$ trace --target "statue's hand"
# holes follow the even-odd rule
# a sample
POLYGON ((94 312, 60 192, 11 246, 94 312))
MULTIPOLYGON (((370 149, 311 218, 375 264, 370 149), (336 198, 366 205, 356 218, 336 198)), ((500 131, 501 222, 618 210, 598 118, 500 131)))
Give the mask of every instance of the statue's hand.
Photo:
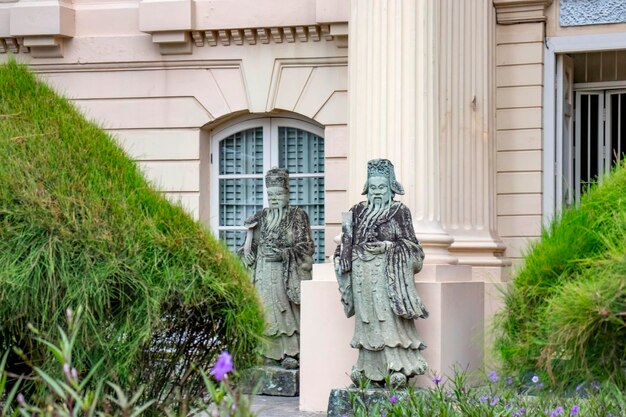
POLYGON ((364 244, 364 249, 373 254, 380 254, 384 253, 387 247, 387 243, 383 241, 379 242, 369 242, 364 244))
POLYGON ((341 272, 346 273, 351 271, 351 262, 347 259, 341 259, 339 262, 341 268, 341 272))
POLYGON ((282 261, 282 252, 280 249, 273 247, 269 248, 268 247, 266 253, 265 251, 265 256, 268 261, 273 262, 278 262, 282 261))
POLYGON ((249 254, 244 255, 243 259, 245 264, 249 267, 253 265, 255 261, 255 259, 252 253, 247 253, 249 254))

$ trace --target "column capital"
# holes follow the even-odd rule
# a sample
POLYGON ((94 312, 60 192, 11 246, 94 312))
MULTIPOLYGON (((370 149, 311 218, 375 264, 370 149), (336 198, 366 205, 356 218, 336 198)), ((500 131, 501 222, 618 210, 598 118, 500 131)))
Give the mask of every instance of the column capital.
POLYGON ((546 21, 545 9, 552 4, 553 0, 493 0, 494 7, 496 8, 497 18, 497 24, 509 24, 524 23, 541 22, 546 21))

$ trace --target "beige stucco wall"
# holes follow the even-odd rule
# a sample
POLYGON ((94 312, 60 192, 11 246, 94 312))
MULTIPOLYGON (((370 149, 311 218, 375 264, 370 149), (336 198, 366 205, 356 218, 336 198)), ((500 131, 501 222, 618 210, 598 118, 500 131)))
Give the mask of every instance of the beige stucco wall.
MULTIPOLYGON (((140 25, 167 28, 193 3, 179 1, 170 3, 130 0, 106 2, 75 0, 71 5, 75 18, 72 25, 75 29, 71 38, 61 38, 63 57, 41 58, 22 47, 15 57, 27 63, 56 89, 74 102, 79 109, 115 136, 159 190, 172 199, 180 202, 194 217, 207 223, 210 216, 210 138, 212 130, 240 115, 251 113, 279 115, 295 113, 327 127, 326 135, 327 157, 326 185, 329 205, 337 207, 346 202, 340 199, 346 188, 344 173, 347 142, 347 49, 338 48, 330 34, 314 40, 313 35, 288 40, 287 29, 265 43, 259 42, 237 45, 233 36, 227 38, 233 45, 218 44, 211 47, 207 39, 201 47, 194 43, 191 54, 165 55, 151 35, 140 31, 140 25), (154 15, 164 5, 172 8, 169 15, 159 17, 154 15), (147 3, 157 9, 142 10, 147 3)), ((235 13, 230 2, 195 2, 197 23, 216 30, 216 16, 230 13, 230 19, 222 22, 230 29, 250 25, 317 25, 316 11, 326 20, 341 20, 342 4, 308 0, 295 7, 286 7, 279 1, 269 2, 255 14, 255 21, 246 20, 246 14, 235 13), (217 9, 210 13, 206 9, 209 3, 217 9)), ((0 19, 8 21, 17 2, 0 4, 0 19)), ((339 220, 330 215, 327 240, 330 250, 339 220)), ((16 33, 25 33, 23 21, 13 19, 10 28, 16 33)), ((259 7, 249 2, 239 6, 255 9, 259 7)), ((42 36, 54 30, 40 27, 42 36)), ((1 38, 11 34, 0 33, 1 38)))
POLYGON ((498 231, 506 247, 505 255, 519 263, 528 242, 540 235, 542 220, 542 132, 543 70, 543 39, 544 35, 543 22, 506 25, 496 25, 496 110, 497 148, 497 211, 498 231))
POLYGON ((547 74, 544 65, 545 43, 546 37, 580 36, 579 47, 583 49, 589 35, 606 35, 626 32, 626 24, 611 24, 561 27, 559 14, 560 2, 549 0, 531 0, 525 1, 493 0, 498 9, 498 23, 496 31, 496 56, 497 178, 497 196, 498 232, 507 248, 505 253, 518 267, 530 242, 538 238, 542 225, 552 213, 544 213, 544 187, 551 182, 545 175, 544 146, 553 146, 554 132, 545 131, 546 116, 544 104, 546 77, 552 77, 549 84, 554 86, 555 74, 547 74))

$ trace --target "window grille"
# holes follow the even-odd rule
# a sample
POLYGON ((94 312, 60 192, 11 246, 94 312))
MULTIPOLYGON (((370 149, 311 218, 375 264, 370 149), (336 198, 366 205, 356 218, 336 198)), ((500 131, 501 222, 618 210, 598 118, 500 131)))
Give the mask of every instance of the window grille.
POLYGON ((305 123, 281 123, 284 119, 258 119, 258 126, 238 131, 220 140, 217 148, 219 159, 217 174, 217 182, 219 203, 217 207, 217 229, 220 237, 233 252, 243 244, 246 233, 242 222, 263 207, 265 195, 264 173, 274 166, 286 168, 290 171, 290 205, 298 206, 305 210, 310 218, 315 246, 314 262, 319 263, 324 262, 324 138, 300 127, 307 127, 305 123))
POLYGON ((626 150, 626 131, 623 126, 626 121, 626 90, 604 90, 600 91, 576 91, 576 104, 574 126, 575 130, 573 156, 574 175, 573 183, 568 186, 574 190, 575 202, 578 203, 582 194, 594 183, 601 180, 607 173, 621 161, 626 150))

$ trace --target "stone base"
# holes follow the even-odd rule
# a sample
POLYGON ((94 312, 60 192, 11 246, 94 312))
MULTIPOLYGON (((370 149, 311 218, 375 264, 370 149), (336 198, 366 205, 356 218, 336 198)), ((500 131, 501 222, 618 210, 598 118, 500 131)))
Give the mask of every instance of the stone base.
MULTIPOLYGON (((373 409, 375 407, 380 407, 388 405, 392 394, 389 390, 382 388, 370 388, 362 390, 357 388, 346 388, 342 389, 332 389, 328 401, 327 417, 343 417, 341 416, 353 417, 352 399, 357 395, 361 399, 368 409, 373 409)), ((394 393, 400 402, 408 397, 407 391, 400 390, 394 393)))
POLYGON ((245 394, 249 394, 292 397, 299 395, 299 370, 289 370, 276 366, 258 366, 245 372, 241 380, 241 387, 245 394))

